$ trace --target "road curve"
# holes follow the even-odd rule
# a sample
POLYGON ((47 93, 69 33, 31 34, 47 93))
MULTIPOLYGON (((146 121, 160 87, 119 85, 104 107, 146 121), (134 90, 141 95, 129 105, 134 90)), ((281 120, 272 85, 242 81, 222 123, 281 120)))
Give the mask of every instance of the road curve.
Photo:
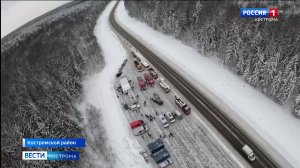
POLYGON ((191 102, 202 114, 231 144, 241 155, 245 156, 241 148, 246 144, 250 146, 253 150, 257 158, 254 162, 249 162, 253 167, 262 168, 276 168, 280 166, 275 162, 242 130, 230 119, 220 110, 216 107, 204 97, 203 97, 195 87, 186 82, 184 78, 177 73, 152 52, 128 33, 121 27, 117 23, 114 17, 114 13, 118 3, 117 3, 111 12, 109 19, 111 24, 116 31, 129 42, 152 64, 191 102))

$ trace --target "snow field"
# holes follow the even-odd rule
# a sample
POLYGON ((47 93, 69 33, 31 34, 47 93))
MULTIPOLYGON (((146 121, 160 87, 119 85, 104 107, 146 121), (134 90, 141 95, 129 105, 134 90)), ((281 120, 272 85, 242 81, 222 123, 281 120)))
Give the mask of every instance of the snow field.
MULTIPOLYGON (((141 147, 138 143, 133 135, 131 134, 128 122, 126 119, 120 106, 115 104, 119 104, 117 97, 114 91, 114 78, 116 73, 124 58, 125 52, 112 30, 108 20, 110 12, 116 2, 111 2, 105 9, 101 15, 94 30, 96 36, 103 53, 105 60, 105 66, 102 71, 89 77, 83 82, 84 96, 84 101, 86 104, 90 104, 101 110, 104 122, 103 124, 105 128, 106 134, 108 141, 108 143, 111 147, 116 158, 116 163, 114 167, 118 167, 122 168, 126 167, 141 168, 147 168, 148 166, 140 154, 141 147)), ((101 163, 95 165, 101 165, 101 163)), ((97 161, 101 162, 101 160, 97 161)))
POLYGON ((1 38, 13 31, 24 24, 49 11, 67 3, 71 1, 1 1, 1 38))

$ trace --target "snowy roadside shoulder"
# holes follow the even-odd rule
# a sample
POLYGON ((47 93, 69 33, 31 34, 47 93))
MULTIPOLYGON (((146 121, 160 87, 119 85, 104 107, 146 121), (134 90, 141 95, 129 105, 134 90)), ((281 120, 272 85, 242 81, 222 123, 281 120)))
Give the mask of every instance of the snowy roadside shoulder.
MULTIPOLYGON (((127 167, 145 168, 149 167, 139 153, 143 149, 130 131, 128 122, 116 96, 114 88, 115 73, 121 64, 126 54, 124 49, 111 28, 108 17, 111 11, 116 2, 111 2, 105 9, 98 20, 94 30, 94 33, 102 50, 105 61, 105 66, 102 71, 87 78, 83 83, 84 96, 83 103, 79 106, 85 106, 85 104, 89 104, 100 110, 102 118, 102 124, 105 130, 105 135, 101 135, 107 137, 107 142, 111 148, 116 161, 114 167, 120 168, 127 167)), ((93 133, 97 132, 97 128, 93 128, 88 132, 93 132, 88 136, 93 142, 95 137, 93 133)), ((93 163, 98 167, 110 167, 105 165, 101 165, 101 158, 93 161, 100 163, 93 163)), ((84 107, 79 107, 84 116, 87 115, 84 107)))
POLYGON ((300 122, 288 112, 280 106, 247 84, 238 77, 212 60, 199 54, 196 50, 169 36, 163 34, 154 30, 145 24, 133 18, 129 17, 122 1, 117 8, 115 16, 118 23, 141 42, 159 56, 173 68, 178 70, 181 75, 185 76, 187 80, 194 84, 203 94, 215 103, 237 123, 262 147, 273 157, 285 167, 291 167, 289 163, 296 167, 300 167, 300 155, 298 155, 300 138, 299 130, 300 128, 300 122))

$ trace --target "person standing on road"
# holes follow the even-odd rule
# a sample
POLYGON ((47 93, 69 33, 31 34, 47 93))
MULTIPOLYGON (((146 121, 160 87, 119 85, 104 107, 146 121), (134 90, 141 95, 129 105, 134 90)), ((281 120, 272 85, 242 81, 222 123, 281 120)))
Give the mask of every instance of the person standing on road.
POLYGON ((144 102, 144 106, 146 106, 146 99, 144 102))
POLYGON ((158 116, 158 112, 155 112, 156 116, 158 116))

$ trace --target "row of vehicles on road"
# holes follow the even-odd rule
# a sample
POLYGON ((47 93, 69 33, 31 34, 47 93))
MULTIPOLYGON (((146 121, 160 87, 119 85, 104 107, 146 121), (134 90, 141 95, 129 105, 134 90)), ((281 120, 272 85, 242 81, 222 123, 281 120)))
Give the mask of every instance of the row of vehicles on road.
POLYGON ((174 110, 174 113, 172 113, 169 111, 167 112, 163 115, 159 115, 159 119, 162 124, 163 127, 165 128, 169 127, 169 123, 174 123, 176 121, 175 117, 179 118, 177 119, 181 119, 183 118, 182 113, 177 110, 174 110))
POLYGON ((126 58, 123 62, 116 75, 116 77, 120 77, 122 74, 123 69, 126 64, 128 60, 126 58))

